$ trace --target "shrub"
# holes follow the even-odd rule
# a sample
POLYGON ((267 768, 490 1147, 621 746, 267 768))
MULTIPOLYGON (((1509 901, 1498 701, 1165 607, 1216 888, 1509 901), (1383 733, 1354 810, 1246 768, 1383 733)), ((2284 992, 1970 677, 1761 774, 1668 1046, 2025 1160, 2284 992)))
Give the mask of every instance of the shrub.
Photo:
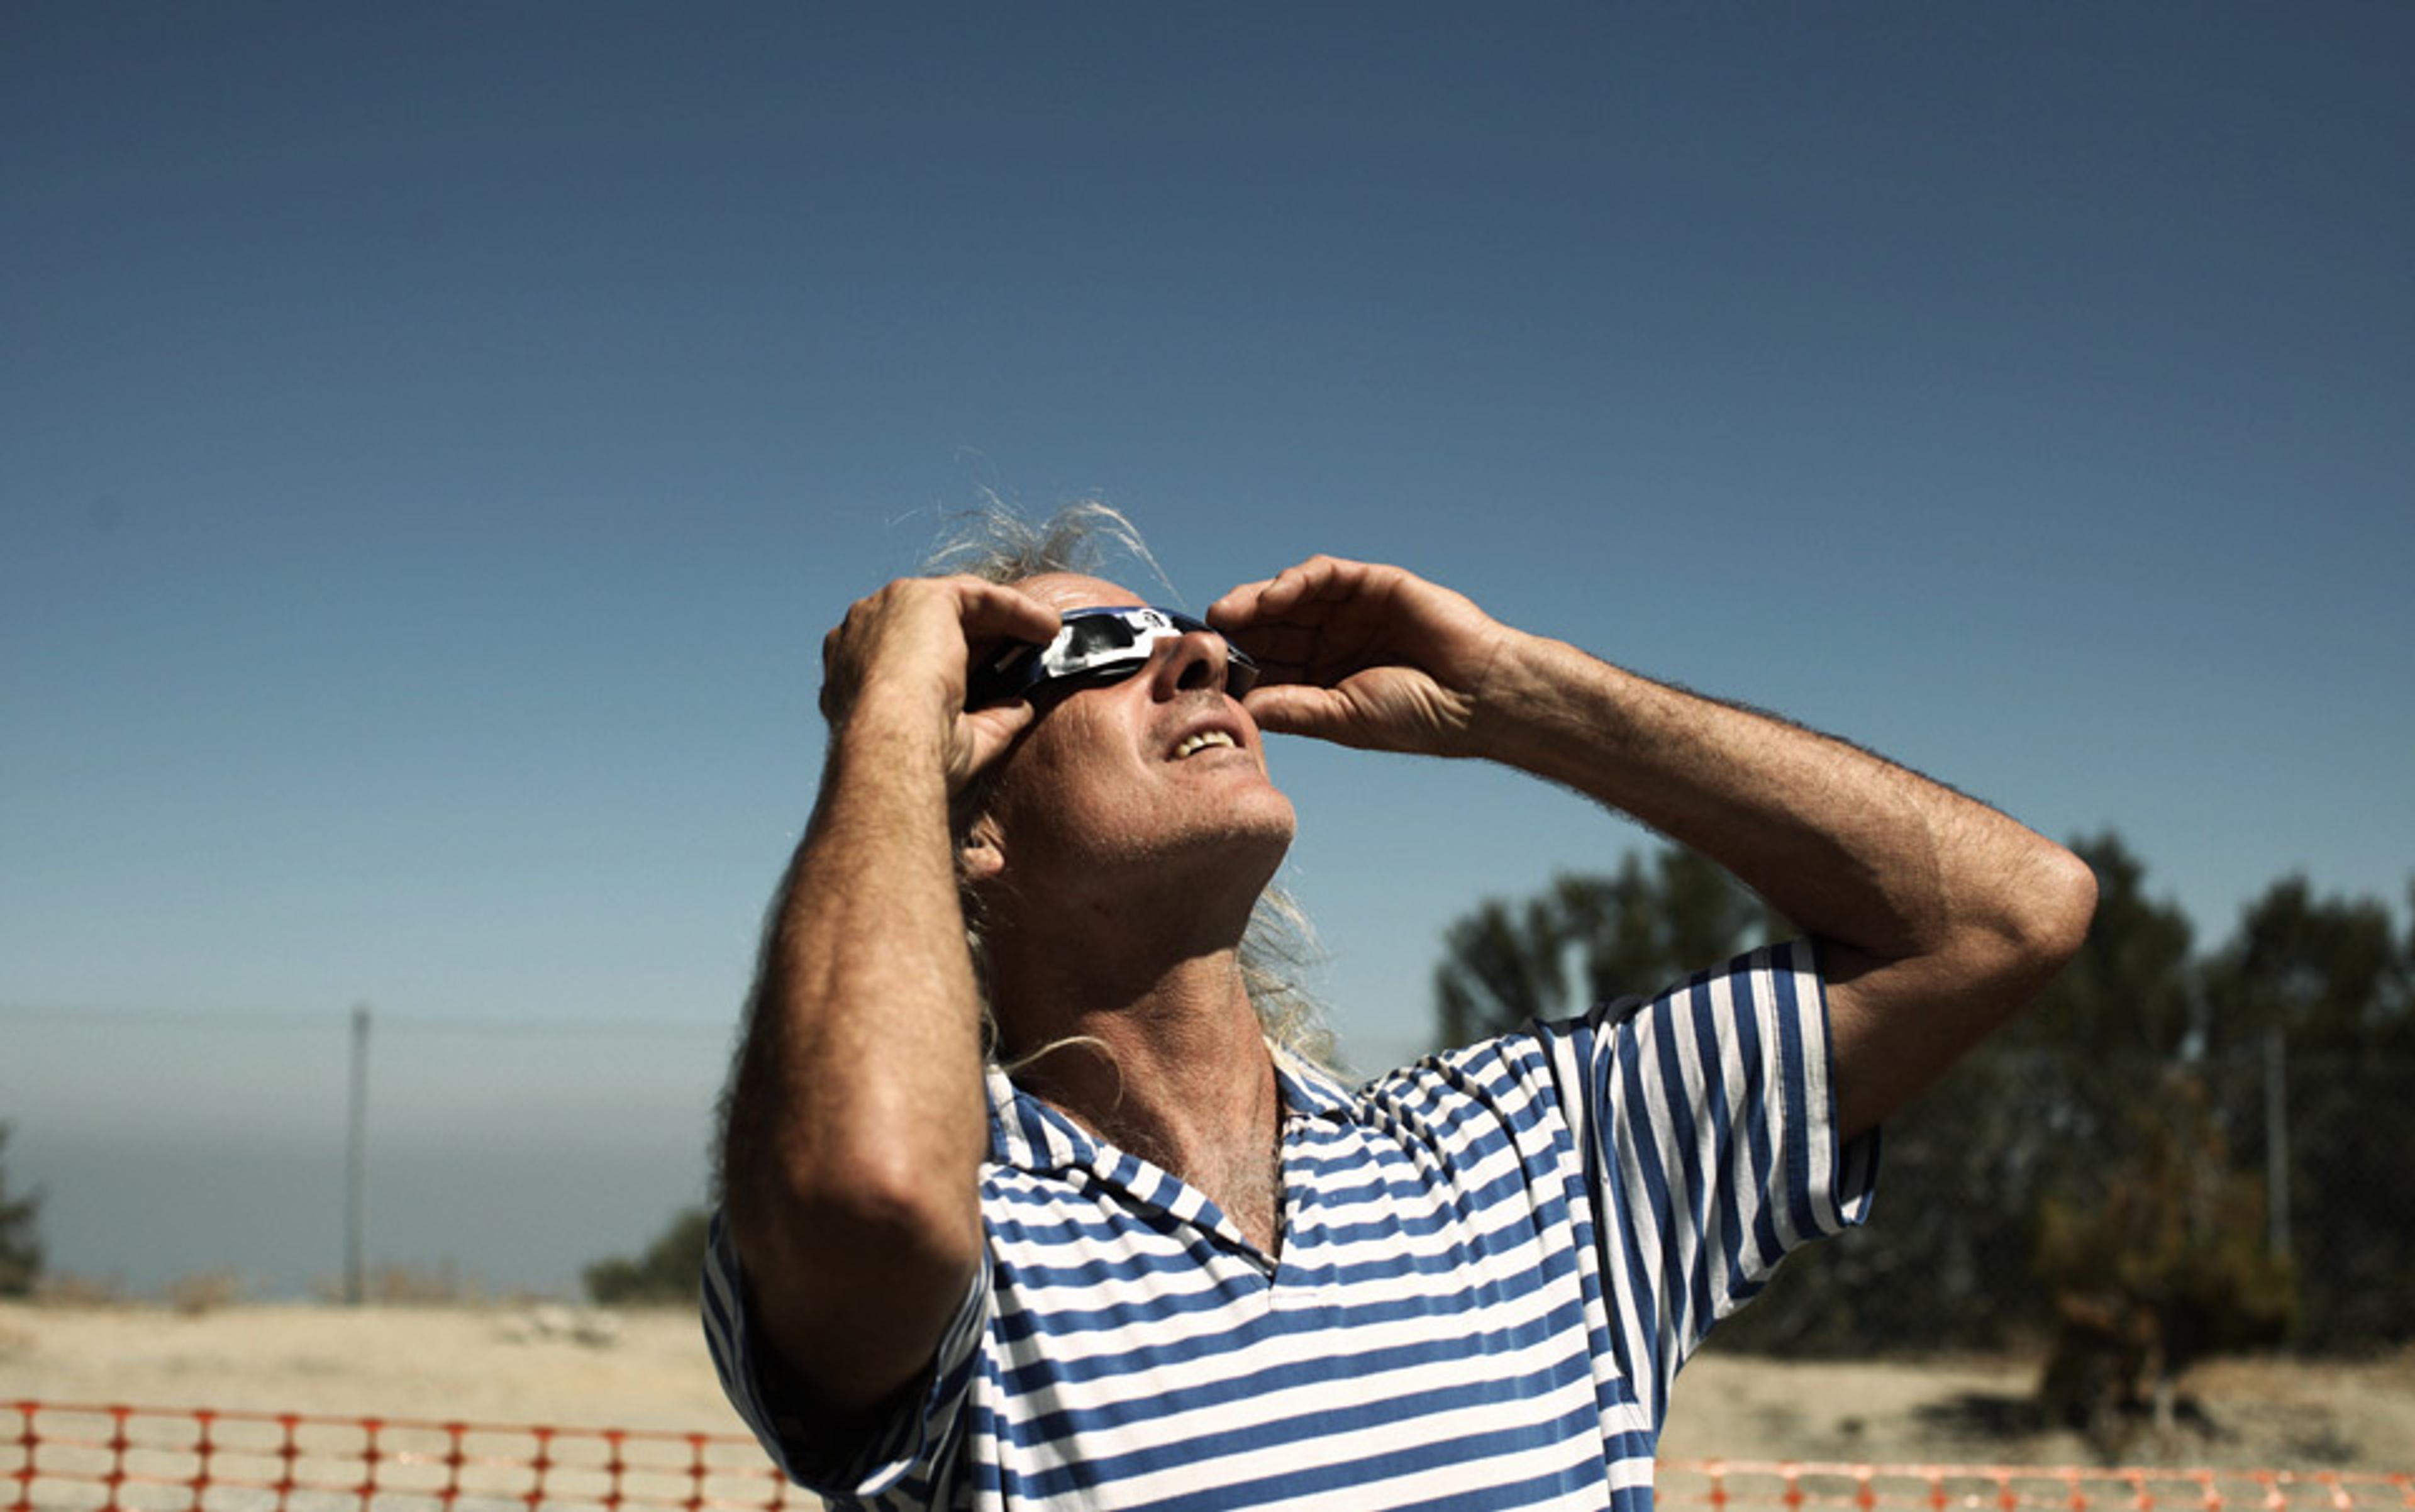
POLYGON ((583 1268, 582 1280, 590 1299, 599 1305, 694 1302, 699 1295, 701 1272, 709 1232, 709 1216, 704 1208, 697 1207, 681 1210, 638 1257, 614 1256, 599 1260, 583 1268))

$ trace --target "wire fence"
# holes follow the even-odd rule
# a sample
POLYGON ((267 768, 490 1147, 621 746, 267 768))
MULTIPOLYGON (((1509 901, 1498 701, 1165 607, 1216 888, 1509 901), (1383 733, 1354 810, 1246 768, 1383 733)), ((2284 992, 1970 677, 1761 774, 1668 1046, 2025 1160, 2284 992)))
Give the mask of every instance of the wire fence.
MULTIPOLYGON (((783 1478, 752 1441, 738 1435, 17 1401, 0 1424, 0 1475, 8 1512, 803 1512, 821 1504, 783 1478)), ((2203 1470, 1666 1460, 1658 1466, 1658 1504, 1737 1512, 1828 1508, 1873 1512, 2405 1512, 2415 1509, 2415 1473, 2350 1473, 2274 1468, 2203 1470)))

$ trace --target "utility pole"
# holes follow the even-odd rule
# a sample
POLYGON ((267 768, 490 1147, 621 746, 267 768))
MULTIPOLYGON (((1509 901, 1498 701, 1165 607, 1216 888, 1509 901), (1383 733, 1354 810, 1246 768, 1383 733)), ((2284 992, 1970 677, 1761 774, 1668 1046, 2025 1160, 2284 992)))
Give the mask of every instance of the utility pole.
POLYGON ((366 1298, 364 1254, 366 1111, 370 1010, 366 1001, 354 1005, 351 1019, 350 1083, 346 1182, 344 1302, 358 1307, 366 1298))

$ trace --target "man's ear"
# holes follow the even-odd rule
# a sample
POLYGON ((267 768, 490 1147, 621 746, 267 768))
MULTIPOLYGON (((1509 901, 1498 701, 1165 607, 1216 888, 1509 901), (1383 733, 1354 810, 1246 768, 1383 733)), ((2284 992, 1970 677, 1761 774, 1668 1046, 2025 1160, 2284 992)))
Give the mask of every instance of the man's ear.
POLYGON ((985 813, 974 818, 958 850, 957 861, 961 878, 970 885, 979 886, 995 879, 1006 868, 1002 834, 995 819, 985 813))

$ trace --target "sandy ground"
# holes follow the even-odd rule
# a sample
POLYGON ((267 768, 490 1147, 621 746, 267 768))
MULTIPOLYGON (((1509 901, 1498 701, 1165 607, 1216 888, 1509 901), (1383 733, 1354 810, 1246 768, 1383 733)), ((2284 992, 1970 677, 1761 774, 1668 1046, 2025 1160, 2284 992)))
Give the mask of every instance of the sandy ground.
MULTIPOLYGON (((524 1307, 234 1305, 189 1317, 157 1306, 35 1306, 0 1303, 0 1401, 293 1411, 312 1414, 742 1433, 721 1396, 692 1316, 679 1310, 595 1315, 524 1307)), ((1695 1361, 1679 1381, 1663 1458, 1788 1459, 1898 1462, 2091 1464, 2100 1461, 2076 1434, 2024 1431, 2019 1420, 2036 1370, 2032 1363, 1994 1358, 1832 1363, 1710 1355, 1695 1361)), ((2167 1441, 2142 1431, 2124 1454, 2128 1463, 2405 1472, 2415 1468, 2415 1351, 2356 1366, 2246 1359, 2209 1364, 2186 1384, 2198 1411, 2167 1441)))

